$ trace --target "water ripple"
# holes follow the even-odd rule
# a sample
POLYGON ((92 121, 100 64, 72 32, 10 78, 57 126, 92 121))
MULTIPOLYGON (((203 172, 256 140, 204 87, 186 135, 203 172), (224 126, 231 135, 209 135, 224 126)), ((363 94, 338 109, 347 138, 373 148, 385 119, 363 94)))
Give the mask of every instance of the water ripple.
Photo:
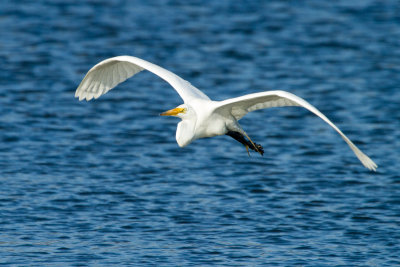
POLYGON ((397 164, 400 150, 399 114, 400 18, 398 1, 310 1, 303 3, 280 1, 250 1, 245 4, 232 1, 183 2, 179 1, 48 1, 2 2, 0 10, 0 184, 0 264, 25 266, 82 265, 191 266, 195 265, 318 266, 391 266, 400 265, 400 181, 397 164), (265 90, 282 89, 298 94, 314 104, 331 119, 380 166, 377 173, 367 172, 335 132, 312 114, 294 107, 255 112, 240 121, 251 137, 266 148, 264 158, 253 154, 249 157, 243 147, 227 137, 198 140, 182 150, 175 142, 176 119, 162 118, 157 114, 182 103, 175 92, 162 80, 149 73, 141 73, 97 101, 79 102, 73 98, 74 90, 88 69, 102 59, 122 54, 135 55, 157 63, 177 73, 217 100, 265 90))

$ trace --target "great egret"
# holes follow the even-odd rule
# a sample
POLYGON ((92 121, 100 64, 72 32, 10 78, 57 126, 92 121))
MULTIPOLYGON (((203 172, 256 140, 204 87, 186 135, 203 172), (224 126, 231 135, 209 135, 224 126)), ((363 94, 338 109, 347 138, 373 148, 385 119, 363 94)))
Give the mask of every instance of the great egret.
POLYGON ((130 56, 117 56, 100 62, 89 70, 77 89, 75 95, 80 100, 86 99, 88 101, 94 98, 96 99, 130 77, 145 69, 159 76, 171 85, 177 92, 183 100, 184 104, 160 114, 164 116, 174 116, 181 119, 177 126, 176 137, 177 142, 180 147, 186 146, 196 139, 221 135, 228 135, 244 145, 248 153, 249 148, 263 155, 264 151, 262 146, 253 142, 239 124, 238 121, 249 112, 272 107, 291 106, 302 106, 318 116, 336 130, 352 150, 364 166, 370 170, 376 171, 377 166, 369 157, 362 152, 324 115, 313 106, 301 98, 291 93, 283 91, 268 91, 250 94, 221 101, 213 101, 197 88, 173 73, 159 66, 139 58, 130 56))

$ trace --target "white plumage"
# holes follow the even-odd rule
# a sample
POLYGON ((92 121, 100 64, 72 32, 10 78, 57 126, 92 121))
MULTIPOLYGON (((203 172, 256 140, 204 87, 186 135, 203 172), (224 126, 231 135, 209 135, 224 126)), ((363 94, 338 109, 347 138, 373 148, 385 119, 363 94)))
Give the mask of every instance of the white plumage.
POLYGON ((244 130, 239 125, 238 121, 249 112, 272 107, 293 106, 300 106, 307 109, 319 117, 336 130, 353 151, 364 166, 370 170, 376 170, 377 166, 369 157, 362 152, 324 115, 313 106, 303 99, 293 94, 283 91, 268 91, 246 95, 222 101, 211 101, 204 93, 173 73, 161 67, 139 58, 128 56, 119 56, 104 60, 91 68, 77 88, 75 95, 79 100, 97 98, 104 94, 122 82, 145 69, 159 76, 171 85, 183 99, 184 103, 176 108, 161 114, 179 117, 183 120, 178 124, 176 138, 178 145, 182 147, 199 138, 209 137, 227 134, 243 144, 247 149, 251 149, 263 154, 263 149, 260 145, 253 143, 244 130))

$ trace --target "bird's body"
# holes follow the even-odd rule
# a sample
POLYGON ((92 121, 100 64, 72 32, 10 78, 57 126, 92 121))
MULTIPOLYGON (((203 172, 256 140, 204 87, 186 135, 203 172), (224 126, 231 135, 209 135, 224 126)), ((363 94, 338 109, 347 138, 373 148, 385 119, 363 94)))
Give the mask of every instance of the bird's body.
POLYGON ((371 159, 357 148, 331 121, 313 106, 300 97, 285 91, 268 91, 246 95, 222 101, 214 101, 188 82, 171 72, 161 67, 139 58, 128 56, 121 56, 107 59, 94 66, 86 75, 77 89, 75 95, 79 100, 97 98, 104 94, 128 78, 145 69, 159 76, 170 84, 183 99, 185 103, 160 115, 174 116, 183 119, 177 124, 176 139, 179 146, 184 147, 196 139, 221 135, 228 135, 244 145, 248 149, 254 150, 262 155, 264 151, 261 145, 255 144, 237 122, 249 112, 272 107, 293 106, 300 106, 307 109, 322 119, 337 131, 367 169, 376 170, 377 166, 371 159))

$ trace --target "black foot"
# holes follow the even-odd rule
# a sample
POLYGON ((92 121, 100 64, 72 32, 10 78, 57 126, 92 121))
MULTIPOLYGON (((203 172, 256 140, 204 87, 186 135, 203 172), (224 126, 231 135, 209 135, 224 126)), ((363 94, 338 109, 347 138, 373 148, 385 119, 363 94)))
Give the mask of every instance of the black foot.
POLYGON ((261 155, 265 154, 264 153, 264 150, 262 146, 258 144, 254 143, 249 140, 246 139, 241 133, 232 131, 229 131, 226 135, 230 136, 231 137, 236 140, 242 144, 247 148, 245 149, 249 148, 257 152, 261 155))
POLYGON ((254 143, 257 149, 250 148, 253 150, 258 152, 259 154, 263 156, 264 152, 264 150, 262 146, 256 143, 254 143))

